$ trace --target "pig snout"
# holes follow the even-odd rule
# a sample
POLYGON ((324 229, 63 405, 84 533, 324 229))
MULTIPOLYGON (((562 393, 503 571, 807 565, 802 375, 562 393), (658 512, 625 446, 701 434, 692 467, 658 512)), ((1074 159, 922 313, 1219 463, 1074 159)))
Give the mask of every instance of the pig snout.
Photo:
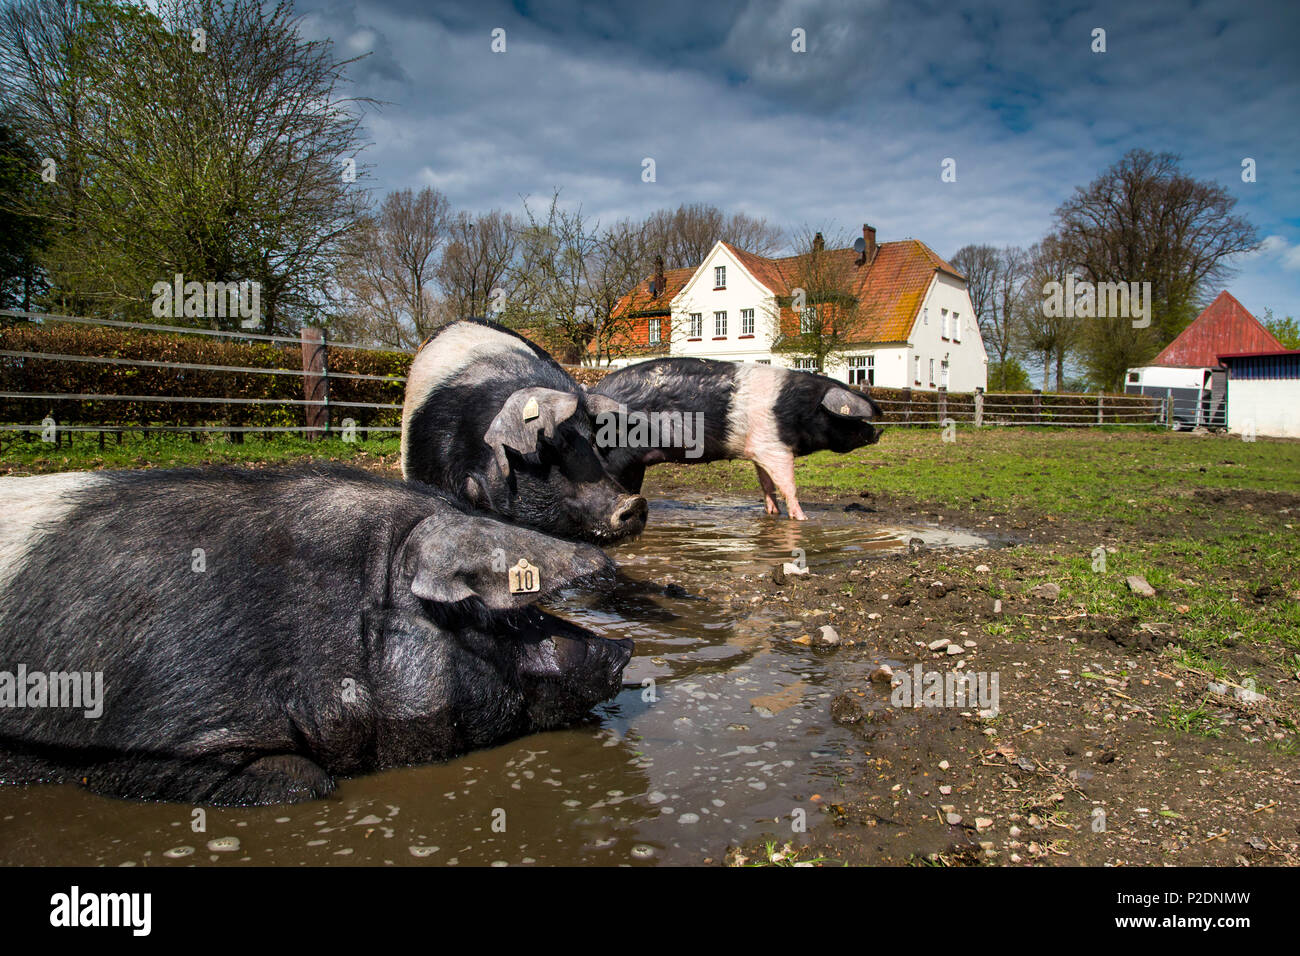
POLYGON ((610 529, 615 536, 622 537, 639 534, 645 527, 648 511, 647 499, 638 495, 624 495, 617 500, 610 521, 610 529))

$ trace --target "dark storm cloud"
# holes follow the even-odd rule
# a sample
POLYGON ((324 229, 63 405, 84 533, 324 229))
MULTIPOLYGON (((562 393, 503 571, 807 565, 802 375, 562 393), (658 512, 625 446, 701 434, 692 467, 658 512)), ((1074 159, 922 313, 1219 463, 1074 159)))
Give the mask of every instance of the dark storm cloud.
POLYGON ((1028 244, 1043 235, 1059 202, 1133 146, 1179 153, 1189 173, 1225 183, 1271 242, 1246 263, 1234 288, 1249 308, 1296 312, 1300 233, 1297 112, 1300 72, 1292 48, 1300 21, 1293 4, 1243 5, 1234 0, 1056 5, 807 0, 741 3, 547 2, 431 4, 408 0, 377 0, 354 5, 300 4, 309 33, 331 37, 349 54, 374 51, 355 71, 359 92, 392 104, 368 119, 378 188, 435 185, 462 208, 518 207, 521 194, 543 200, 554 188, 605 220, 696 200, 762 215, 789 227, 833 221, 848 231, 871 220, 884 238, 917 235, 945 255, 971 241, 1028 244), (1258 162, 1259 182, 1242 184, 1239 163, 1248 155, 1258 162), (956 159, 958 182, 940 183, 940 162, 956 159), (1092 29, 1106 29, 1107 53, 1090 51, 1092 29), (507 53, 491 53, 491 30, 506 30, 507 53), (791 52, 791 30, 805 30, 808 53, 791 52), (641 182, 642 159, 656 160, 657 183, 641 182))

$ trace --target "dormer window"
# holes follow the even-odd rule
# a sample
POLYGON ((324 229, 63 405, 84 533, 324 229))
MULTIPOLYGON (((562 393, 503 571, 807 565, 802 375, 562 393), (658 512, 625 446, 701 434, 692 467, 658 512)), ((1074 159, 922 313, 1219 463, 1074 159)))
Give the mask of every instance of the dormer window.
POLYGON ((715 269, 715 290, 726 289, 726 266, 717 266, 715 269))

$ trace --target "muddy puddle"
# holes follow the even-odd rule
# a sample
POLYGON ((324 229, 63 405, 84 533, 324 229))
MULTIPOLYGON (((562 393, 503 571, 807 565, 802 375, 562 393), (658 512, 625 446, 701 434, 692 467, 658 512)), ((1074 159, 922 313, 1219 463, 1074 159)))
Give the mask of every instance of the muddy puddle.
POLYGON ((866 686, 869 657, 846 664, 788 642, 797 627, 790 607, 738 606, 717 597, 716 587, 729 577, 803 559, 811 570, 892 552, 917 536, 933 547, 980 547, 984 540, 949 529, 884 527, 839 508, 808 506, 809 522, 767 517, 751 498, 696 504, 654 500, 646 534, 615 551, 624 579, 610 596, 574 595, 555 606, 567 617, 637 643, 621 695, 597 709, 589 726, 537 735, 448 762, 341 781, 333 797, 306 805, 242 809, 208 808, 203 832, 193 831, 195 808, 179 805, 131 803, 97 797, 72 786, 0 787, 0 864, 140 865, 425 865, 684 864, 721 860, 727 847, 770 834, 799 844, 791 826, 792 812, 803 807, 810 831, 822 820, 808 797, 833 792, 855 745, 853 735, 830 720, 828 668, 854 667, 866 686))

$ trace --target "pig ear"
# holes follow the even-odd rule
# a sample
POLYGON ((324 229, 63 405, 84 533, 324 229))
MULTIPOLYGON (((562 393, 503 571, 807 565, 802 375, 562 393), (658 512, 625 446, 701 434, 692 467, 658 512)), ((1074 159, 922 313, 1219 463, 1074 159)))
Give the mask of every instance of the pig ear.
POLYGON ((562 588, 576 584, 607 585, 613 580, 613 561, 595 546, 565 541, 491 519, 455 513, 426 518, 410 534, 403 558, 415 597, 438 603, 455 603, 475 597, 492 610, 511 610, 525 607, 562 588))
POLYGON ((593 416, 602 413, 619 413, 624 407, 621 403, 605 395, 590 391, 586 396, 587 405, 593 416))
POLYGON ((875 416, 870 402, 860 395, 847 389, 834 387, 827 391, 821 403, 822 407, 834 415, 862 419, 871 419, 875 416))
POLYGON ((515 391, 506 401, 484 435, 484 440, 494 451, 496 462, 502 474, 509 474, 509 464, 506 449, 512 449, 522 454, 536 452, 540 433, 552 438, 556 426, 570 418, 577 410, 580 398, 577 394, 540 387, 529 387, 515 391))

